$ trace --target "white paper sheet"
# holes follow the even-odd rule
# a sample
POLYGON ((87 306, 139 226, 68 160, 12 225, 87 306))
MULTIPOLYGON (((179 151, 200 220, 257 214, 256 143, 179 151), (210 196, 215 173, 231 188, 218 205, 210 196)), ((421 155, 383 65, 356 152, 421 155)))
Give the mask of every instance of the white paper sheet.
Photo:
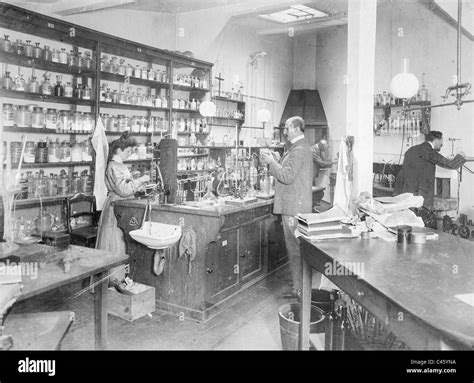
POLYGON ((461 294, 455 295, 455 299, 456 298, 469 305, 474 307, 474 293, 470 293, 466 294, 461 294))

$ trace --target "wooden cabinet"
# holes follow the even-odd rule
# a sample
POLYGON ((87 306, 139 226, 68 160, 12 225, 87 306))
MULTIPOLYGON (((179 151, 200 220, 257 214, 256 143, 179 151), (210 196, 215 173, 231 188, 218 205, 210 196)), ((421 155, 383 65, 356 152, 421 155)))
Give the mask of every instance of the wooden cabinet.
POLYGON ((281 216, 277 216, 271 223, 268 233, 268 267, 269 271, 272 271, 284 264, 288 259, 287 255, 281 216))
POLYGON ((261 230, 262 222, 254 222, 239 229, 239 260, 238 264, 239 278, 241 280, 249 279, 253 273, 261 270, 262 260, 262 234, 261 230))

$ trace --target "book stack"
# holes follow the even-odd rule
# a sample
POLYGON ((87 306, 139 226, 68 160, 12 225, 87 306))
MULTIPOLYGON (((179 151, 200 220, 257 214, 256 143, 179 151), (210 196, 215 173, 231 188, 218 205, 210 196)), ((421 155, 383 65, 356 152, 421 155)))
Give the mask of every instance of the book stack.
POLYGON ((317 240, 339 238, 349 238, 354 236, 352 230, 343 224, 341 221, 348 218, 347 214, 338 206, 336 205, 326 212, 320 213, 298 214, 297 216, 298 222, 297 231, 299 235, 311 240, 317 240))

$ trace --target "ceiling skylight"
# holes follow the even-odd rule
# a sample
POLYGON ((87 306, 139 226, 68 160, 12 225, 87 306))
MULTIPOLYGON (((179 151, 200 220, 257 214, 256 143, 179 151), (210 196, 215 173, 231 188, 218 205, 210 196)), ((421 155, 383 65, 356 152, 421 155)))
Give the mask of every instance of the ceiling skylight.
POLYGON ((328 15, 324 13, 304 5, 296 5, 289 7, 291 8, 282 11, 276 12, 269 14, 259 15, 259 17, 269 20, 281 23, 287 23, 299 21, 308 20, 316 18, 327 17, 328 15))

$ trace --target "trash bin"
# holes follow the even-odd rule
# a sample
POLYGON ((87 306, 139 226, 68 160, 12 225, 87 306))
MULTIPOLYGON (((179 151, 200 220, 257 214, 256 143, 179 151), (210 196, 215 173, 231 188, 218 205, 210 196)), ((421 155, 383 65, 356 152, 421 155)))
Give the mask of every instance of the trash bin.
MULTIPOLYGON (((279 318, 281 338, 282 348, 284 350, 297 350, 298 348, 299 329, 300 321, 299 315, 300 315, 300 303, 290 303, 284 305, 279 308, 279 318)), ((311 304, 310 323, 310 333, 321 333, 325 332, 325 316, 323 310, 311 304)))
MULTIPOLYGON (((312 289, 311 296, 311 304, 323 310, 323 313, 326 314, 330 311, 331 305, 331 292, 327 290, 317 289, 312 289)), ((333 294, 335 294, 334 291, 333 294)))

